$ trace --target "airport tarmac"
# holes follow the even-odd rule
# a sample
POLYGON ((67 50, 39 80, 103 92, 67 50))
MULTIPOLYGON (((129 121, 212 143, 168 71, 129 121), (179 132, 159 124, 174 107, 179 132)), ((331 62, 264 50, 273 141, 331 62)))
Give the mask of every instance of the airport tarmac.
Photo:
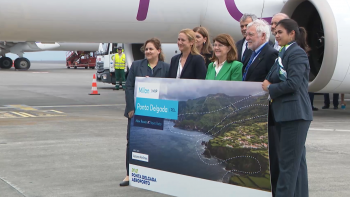
MULTIPOLYGON (((165 195, 132 187, 119 187, 119 183, 125 176, 126 119, 123 115, 125 104, 124 90, 112 91, 113 85, 98 83, 98 90, 101 95, 95 96, 88 95, 91 90, 92 77, 96 70, 87 69, 66 69, 65 64, 43 62, 33 64, 31 69, 27 71, 0 70, 0 197, 92 197, 127 196, 160 197, 165 195)), ((314 113, 314 120, 309 131, 306 146, 309 177, 309 188, 311 197, 350 197, 350 145, 350 129, 349 124, 350 111, 349 106, 346 110, 337 109, 320 110, 314 113)), ((315 107, 322 108, 323 96, 315 96, 315 107)))

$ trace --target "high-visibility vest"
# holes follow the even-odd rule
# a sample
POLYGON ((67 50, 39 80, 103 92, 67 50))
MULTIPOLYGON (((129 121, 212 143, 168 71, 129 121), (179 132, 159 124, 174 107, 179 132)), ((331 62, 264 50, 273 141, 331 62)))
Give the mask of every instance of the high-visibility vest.
POLYGON ((116 54, 112 56, 112 58, 114 61, 114 65, 115 69, 125 69, 125 54, 122 54, 122 57, 120 58, 119 54, 116 54))

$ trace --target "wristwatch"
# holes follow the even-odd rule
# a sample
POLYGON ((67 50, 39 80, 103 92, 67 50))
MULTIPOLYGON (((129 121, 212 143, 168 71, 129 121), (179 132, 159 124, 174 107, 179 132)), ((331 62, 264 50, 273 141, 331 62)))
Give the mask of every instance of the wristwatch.
POLYGON ((271 84, 270 83, 267 87, 268 91, 269 89, 269 88, 271 84))

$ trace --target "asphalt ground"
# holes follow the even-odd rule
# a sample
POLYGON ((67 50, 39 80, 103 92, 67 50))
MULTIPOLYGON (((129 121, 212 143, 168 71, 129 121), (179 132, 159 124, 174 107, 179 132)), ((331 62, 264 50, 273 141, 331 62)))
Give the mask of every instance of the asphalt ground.
MULTIPOLYGON (((119 183, 125 176, 125 153, 127 120, 123 116, 125 104, 125 98, 123 90, 113 91, 113 85, 97 83, 99 95, 88 95, 91 91, 92 76, 97 71, 90 69, 66 69, 65 65, 61 63, 33 63, 29 71, 0 70, 0 197, 78 197, 133 196, 156 197, 165 195, 132 187, 119 187, 119 183)), ((310 196, 315 197, 350 197, 350 145, 350 131, 349 122, 350 112, 349 108, 344 110, 327 109, 314 112, 314 120, 309 131, 306 144, 309 179, 310 196)), ((323 96, 315 96, 315 106, 322 108, 323 96)))

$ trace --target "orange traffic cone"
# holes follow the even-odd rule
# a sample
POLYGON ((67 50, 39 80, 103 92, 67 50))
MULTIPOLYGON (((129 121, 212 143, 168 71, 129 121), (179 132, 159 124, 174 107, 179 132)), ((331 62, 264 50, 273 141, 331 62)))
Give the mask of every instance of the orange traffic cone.
POLYGON ((101 95, 98 93, 96 79, 96 74, 94 74, 93 77, 92 86, 91 93, 88 95, 101 95))

